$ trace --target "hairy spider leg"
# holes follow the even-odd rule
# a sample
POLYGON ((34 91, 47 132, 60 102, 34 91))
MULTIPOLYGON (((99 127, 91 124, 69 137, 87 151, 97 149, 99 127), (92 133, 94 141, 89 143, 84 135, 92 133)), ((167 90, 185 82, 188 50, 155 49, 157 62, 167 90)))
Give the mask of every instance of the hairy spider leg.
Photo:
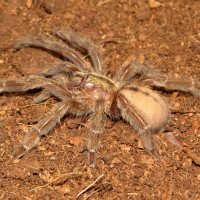
POLYGON ((178 78, 166 77, 166 78, 148 79, 144 81, 144 85, 145 84, 149 86, 154 86, 163 88, 167 90, 177 90, 185 92, 188 92, 196 96, 200 96, 200 81, 190 78, 178 78))
MULTIPOLYGON (((51 80, 55 81, 61 88, 65 88, 66 91, 69 86, 69 79, 65 74, 59 73, 61 74, 57 74, 53 76, 51 80)), ((53 95, 52 91, 45 89, 44 89, 37 94, 36 95, 33 100, 34 100, 35 103, 40 103, 47 100, 48 99, 52 96, 53 96, 53 95)), ((48 80, 50 80, 49 78, 48 80)))
POLYGON ((14 157, 19 158, 23 156, 29 152, 32 149, 37 146, 40 141, 42 136, 44 136, 52 130, 56 125, 56 124, 60 123, 60 121, 68 111, 69 105, 67 101, 63 101, 56 104, 49 113, 48 113, 34 126, 33 126, 29 132, 27 132, 22 142, 19 146, 15 147, 12 154, 13 154, 14 157))
POLYGON ((63 85, 68 81, 66 76, 63 74, 59 74, 52 78, 59 80, 57 83, 52 79, 51 80, 41 76, 31 76, 27 78, 23 78, 16 80, 0 80, 0 93, 7 92, 21 92, 30 90, 35 89, 44 88, 42 95, 46 92, 48 92, 47 95, 48 97, 49 92, 53 95, 64 101, 56 104, 51 111, 42 118, 26 135, 24 139, 21 144, 14 149, 13 155, 19 158, 23 156, 40 142, 41 137, 45 135, 56 126, 56 124, 60 122, 60 119, 64 117, 64 116, 69 110, 69 113, 75 114, 79 116, 87 115, 90 111, 84 106, 79 103, 75 102, 71 100, 71 92, 66 88, 64 89, 60 86, 63 85))
MULTIPOLYGON (((80 70, 76 69, 72 63, 59 63, 54 67, 45 71, 44 71, 39 74, 46 77, 50 77, 58 84, 63 88, 67 88, 68 86, 69 81, 69 77, 67 76, 67 72, 69 75, 80 70), (69 64, 71 65, 68 65, 69 64)), ((45 89, 43 89, 43 90, 39 92, 40 93, 35 96, 37 97, 34 97, 34 102, 36 103, 40 103, 48 99, 52 96, 52 93, 49 91, 45 89)))
POLYGON ((74 33, 75 32, 70 31, 54 30, 54 34, 63 40, 68 43, 75 48, 80 49, 78 50, 84 51, 88 53, 91 59, 95 72, 100 73, 100 74, 104 72, 102 68, 103 66, 105 69, 105 65, 103 63, 102 55, 98 48, 93 42, 88 39, 79 37, 79 36, 74 33))
MULTIPOLYGON (((53 67, 47 70, 41 72, 39 75, 47 77, 51 77, 52 79, 56 81, 56 83, 60 85, 62 87, 66 86, 69 82, 69 78, 70 77, 66 76, 76 72, 80 72, 80 71, 73 63, 59 62, 53 67)), ((48 99, 52 96, 51 92, 45 89, 40 92, 39 93, 35 98, 34 96, 34 102, 36 103, 40 103, 48 99)))
POLYGON ((63 88, 54 81, 41 76, 33 75, 27 78, 21 78, 17 80, 0 80, 0 93, 7 92, 22 92, 34 89, 45 89, 51 93, 53 95, 59 98, 60 99, 64 100, 71 97, 71 92, 65 88, 65 89, 63 88))
POLYGON ((137 75, 141 75, 145 77, 146 78, 152 78, 160 76, 162 76, 162 74, 151 68, 150 68, 144 64, 142 64, 133 60, 129 58, 129 59, 124 62, 120 68, 119 66, 119 70, 117 70, 115 77, 117 81, 118 81, 122 84, 128 84, 133 81, 133 78, 137 75))
POLYGON ((36 104, 43 102, 47 100, 52 96, 51 92, 45 89, 44 89, 37 94, 36 95, 33 99, 35 103, 38 103, 36 104))
POLYGON ((15 44, 13 48, 16 50, 18 50, 22 48, 33 47, 41 48, 52 51, 52 52, 56 53, 64 58, 69 60, 73 63, 82 71, 86 72, 90 71, 87 65, 81 57, 78 52, 73 49, 70 48, 65 44, 58 41, 56 41, 49 37, 39 36, 33 36, 35 37, 30 37, 26 38, 22 41, 19 42, 15 44))
POLYGON ((88 142, 88 162, 90 167, 95 167, 96 163, 98 143, 98 138, 100 134, 102 134, 104 126, 105 115, 104 110, 104 103, 101 101, 97 101, 94 109, 94 113, 92 116, 92 121, 90 125, 90 134, 88 142))
MULTIPOLYGON (((22 157, 24 155, 39 143, 41 136, 47 134, 50 130, 54 128, 59 119, 63 117, 65 112, 65 101, 62 102, 57 104, 57 106, 53 108, 51 112, 47 115, 40 121, 38 123, 32 130, 27 133, 21 145, 20 145, 14 149, 13 154, 15 156, 18 158, 22 157), (63 112, 62 108, 63 110, 64 108, 64 114, 63 112)), ((27 91, 33 89, 45 88, 45 90, 58 97, 61 99, 69 99, 71 93, 58 85, 52 80, 39 76, 31 76, 27 78, 23 78, 16 80, 0 80, 0 93, 7 92, 20 92, 27 91)), ((67 105, 67 110, 69 106, 67 105)))
POLYGON ((77 66, 72 63, 68 62, 60 62, 58 63, 54 66, 47 70, 43 71, 40 73, 38 74, 46 77, 51 77, 61 73, 65 74, 77 72, 80 72, 80 70, 77 66))

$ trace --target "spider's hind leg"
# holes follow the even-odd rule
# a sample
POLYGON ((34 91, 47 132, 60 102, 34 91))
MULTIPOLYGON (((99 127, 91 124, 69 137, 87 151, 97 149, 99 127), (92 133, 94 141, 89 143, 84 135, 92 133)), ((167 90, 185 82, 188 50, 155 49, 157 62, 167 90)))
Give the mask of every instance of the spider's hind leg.
POLYGON ((117 106, 121 112, 122 118, 126 120, 130 124, 132 125, 134 129, 138 131, 142 138, 144 145, 148 152, 152 152, 153 148, 153 133, 163 128, 167 124, 169 117, 169 111, 167 105, 161 97, 157 93, 150 89, 142 86, 138 87, 127 87, 126 89, 122 89, 119 93, 117 100, 117 106))
POLYGON ((154 86, 166 89, 167 90, 177 90, 185 92, 188 92, 196 96, 200 97, 200 81, 196 79, 188 78, 176 78, 164 77, 160 77, 162 78, 148 79, 144 82, 144 83, 149 86, 154 86))
POLYGON ((118 98, 118 107, 120 108, 122 117, 128 122, 137 130, 138 130, 143 142, 143 144, 146 149, 149 153, 151 153, 153 149, 153 141, 152 132, 149 125, 148 125, 142 117, 138 114, 137 113, 132 106, 130 106, 127 100, 123 95, 119 95, 118 98))

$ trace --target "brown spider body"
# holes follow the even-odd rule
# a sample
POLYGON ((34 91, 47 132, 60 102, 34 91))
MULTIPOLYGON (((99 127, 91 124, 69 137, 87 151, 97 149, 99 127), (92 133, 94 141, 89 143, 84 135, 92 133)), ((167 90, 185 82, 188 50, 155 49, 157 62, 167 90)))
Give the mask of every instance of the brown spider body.
MULTIPOLYGON (((84 98, 83 99, 84 104, 88 104, 89 107, 91 107, 95 108, 95 105, 97 101, 101 102, 105 102, 105 111, 108 114, 109 111, 113 101, 117 88, 113 82, 107 78, 103 76, 101 76, 94 74, 89 74, 85 76, 87 77, 83 77, 81 81, 77 86, 76 84, 75 88, 79 88, 77 89, 78 91, 76 95, 76 92, 72 93, 73 98, 77 99, 78 98, 77 95, 84 98)), ((72 92, 74 89, 72 84, 72 86, 72 92)), ((73 85, 73 81, 72 79, 72 83, 73 85)))
POLYGON ((27 38, 17 44, 13 47, 18 50, 24 47, 36 47, 51 51, 62 57, 64 61, 60 62, 54 67, 39 74, 14 80, 0 80, 0 93, 7 92, 21 92, 36 89, 41 89, 40 94, 33 99, 37 103, 44 101, 53 96, 57 97, 60 101, 52 108, 51 112, 46 115, 28 132, 19 146, 15 148, 13 154, 18 158, 23 156, 39 143, 40 139, 56 126, 67 113, 77 116, 90 116, 92 119, 89 129, 88 154, 89 166, 94 167, 96 163, 96 155, 98 144, 98 139, 103 131, 105 117, 116 118, 122 118, 130 124, 141 135, 145 147, 150 153, 153 149, 152 138, 152 133, 161 129, 166 125, 169 118, 169 111, 166 102, 151 88, 162 88, 168 90, 178 90, 191 93, 200 97, 200 82, 191 78, 179 79, 171 78, 144 65, 128 59, 111 78, 107 68, 103 61, 101 53, 97 47, 89 40, 78 36, 74 33, 70 31, 65 32, 55 29, 54 34, 61 40, 56 40, 51 37, 36 36, 27 38), (79 52, 87 54, 90 59, 90 64, 83 58, 79 52))

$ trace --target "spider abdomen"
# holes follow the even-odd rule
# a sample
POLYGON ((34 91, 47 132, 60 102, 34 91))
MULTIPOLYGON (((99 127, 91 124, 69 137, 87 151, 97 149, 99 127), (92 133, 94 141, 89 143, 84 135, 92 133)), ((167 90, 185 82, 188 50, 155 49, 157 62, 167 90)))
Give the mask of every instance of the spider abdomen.
POLYGON ((164 101, 157 93, 150 89, 145 87, 132 87, 130 88, 121 90, 120 93, 118 100, 118 107, 121 108, 122 106, 121 113, 122 117, 127 120, 130 124, 134 126, 135 128, 140 130, 148 128, 153 131, 159 130, 160 129, 165 126, 168 120, 169 116, 169 111, 167 105, 164 101), (141 124, 136 124, 136 120, 141 122, 141 124), (134 118, 138 118, 137 120, 134 118))

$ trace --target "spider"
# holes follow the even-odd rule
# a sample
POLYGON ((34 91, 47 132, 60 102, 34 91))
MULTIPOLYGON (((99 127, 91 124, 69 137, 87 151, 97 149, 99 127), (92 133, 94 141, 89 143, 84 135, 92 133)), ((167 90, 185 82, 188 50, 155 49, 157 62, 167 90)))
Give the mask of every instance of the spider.
POLYGON ((166 103, 157 92, 152 89, 161 88, 168 90, 178 90, 190 93, 200 97, 200 81, 189 78, 172 78, 145 65, 130 59, 124 62, 118 70, 111 75, 106 65, 103 61, 100 49, 91 40, 81 37, 72 31, 63 31, 58 29, 53 31, 53 36, 46 36, 40 35, 28 37, 14 45, 15 51, 25 47, 32 47, 39 48, 52 52, 60 57, 61 61, 52 68, 40 73, 40 74, 13 80, 4 80, 0 79, 0 93, 11 92, 22 92, 35 89, 41 89, 40 94, 34 98, 35 103, 39 103, 48 99, 52 96, 58 97, 59 102, 55 104, 51 111, 42 118, 25 136, 20 145, 14 148, 13 153, 15 157, 20 158, 26 154, 32 149, 37 146, 40 141, 42 136, 44 136, 54 128, 66 114, 70 114, 82 117, 86 116, 91 117, 91 122, 89 126, 88 153, 88 162, 90 167, 96 166, 97 151, 100 136, 103 132, 104 122, 107 116, 113 119, 123 119, 131 125, 141 136, 144 146, 148 152, 152 152, 153 148, 153 133, 165 127, 169 119, 169 110, 166 103))

